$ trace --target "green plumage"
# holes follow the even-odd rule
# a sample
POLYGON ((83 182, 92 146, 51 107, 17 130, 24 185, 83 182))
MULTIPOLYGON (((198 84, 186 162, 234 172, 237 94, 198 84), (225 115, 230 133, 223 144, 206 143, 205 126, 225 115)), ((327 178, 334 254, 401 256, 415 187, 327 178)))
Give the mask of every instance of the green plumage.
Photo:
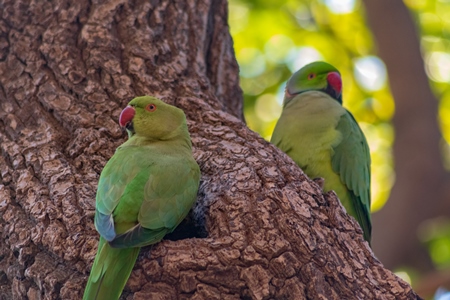
POLYGON ((86 288, 83 299, 96 299, 109 300, 118 299, 128 279, 137 258, 140 247, 158 242, 168 233, 174 230, 185 217, 195 202, 200 176, 199 168, 192 156, 191 143, 184 114, 181 110, 153 97, 146 96, 133 99, 122 113, 120 121, 127 129, 130 138, 118 148, 101 173, 97 190, 95 224, 101 236, 97 253, 86 288))
POLYGON ((91 271, 90 277, 84 293, 83 299, 117 299, 119 298, 135 264, 140 248, 136 247, 124 249, 116 248, 112 248, 104 238, 100 237, 97 254, 93 265, 91 271))
POLYGON ((324 192, 334 190, 349 214, 356 218, 363 230, 365 239, 370 243, 371 238, 370 197, 370 154, 367 142, 363 133, 352 115, 342 106, 341 89, 341 81, 339 73, 333 66, 323 62, 317 62, 308 65, 301 69, 292 76, 287 84, 282 114, 273 132, 271 142, 290 156, 310 178, 324 178, 324 192))

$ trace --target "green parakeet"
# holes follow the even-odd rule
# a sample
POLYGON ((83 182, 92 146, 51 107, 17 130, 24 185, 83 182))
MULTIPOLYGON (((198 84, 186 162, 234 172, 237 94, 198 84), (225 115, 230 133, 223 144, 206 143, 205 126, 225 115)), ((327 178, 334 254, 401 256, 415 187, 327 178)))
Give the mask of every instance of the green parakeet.
POLYGON ((371 228, 370 205, 371 201, 370 182, 370 168, 371 162, 369 148, 364 135, 351 113, 342 106, 342 83, 339 71, 330 64, 323 62, 315 62, 305 66, 298 71, 288 80, 285 92, 282 114, 276 125, 272 137, 271 142, 289 155, 310 178, 324 178, 324 192, 334 190, 349 214, 356 218, 363 230, 365 239, 370 243, 371 237, 371 228))
POLYGON ((151 96, 144 96, 133 99, 120 115, 119 124, 127 129, 129 137, 127 141, 117 148, 115 153, 105 166, 100 176, 96 198, 95 226, 100 235, 100 239, 97 252, 83 298, 87 300, 99 299, 106 300, 119 299, 137 258, 140 247, 156 243, 168 233, 172 232, 185 217, 195 202, 200 178, 200 170, 192 155, 191 142, 184 111, 151 96))

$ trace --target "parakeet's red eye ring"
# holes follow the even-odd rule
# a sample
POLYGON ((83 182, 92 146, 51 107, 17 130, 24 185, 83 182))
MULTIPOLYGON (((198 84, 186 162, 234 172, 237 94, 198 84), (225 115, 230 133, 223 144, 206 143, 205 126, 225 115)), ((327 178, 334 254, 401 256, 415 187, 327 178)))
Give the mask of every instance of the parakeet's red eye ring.
POLYGON ((145 108, 147 111, 152 112, 156 110, 156 105, 154 104, 148 104, 145 108))
POLYGON ((314 79, 316 76, 316 74, 314 73, 310 73, 308 76, 308 80, 314 79))

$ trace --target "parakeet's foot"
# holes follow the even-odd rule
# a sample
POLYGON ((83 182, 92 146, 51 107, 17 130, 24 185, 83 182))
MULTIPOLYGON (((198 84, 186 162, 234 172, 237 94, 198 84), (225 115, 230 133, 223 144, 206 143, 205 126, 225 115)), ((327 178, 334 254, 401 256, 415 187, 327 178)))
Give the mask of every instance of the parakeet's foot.
POLYGON ((323 189, 325 179, 324 181, 324 178, 320 177, 316 178, 314 178, 313 181, 318 185, 319 185, 320 188, 323 189))

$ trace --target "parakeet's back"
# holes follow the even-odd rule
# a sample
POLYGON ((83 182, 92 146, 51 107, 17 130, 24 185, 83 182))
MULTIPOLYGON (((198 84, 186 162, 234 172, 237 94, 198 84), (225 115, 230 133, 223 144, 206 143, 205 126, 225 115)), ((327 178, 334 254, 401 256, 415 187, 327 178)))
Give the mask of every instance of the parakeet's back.
POLYGON ((136 97, 121 114, 119 123, 126 128, 130 138, 118 148, 103 170, 99 180, 96 201, 95 227, 100 234, 100 239, 97 253, 86 288, 83 299, 98 299, 111 300, 119 298, 135 263, 140 247, 158 242, 168 233, 174 230, 179 223, 184 219, 195 202, 200 178, 200 169, 192 156, 191 143, 184 114, 181 110, 153 97, 136 97))

